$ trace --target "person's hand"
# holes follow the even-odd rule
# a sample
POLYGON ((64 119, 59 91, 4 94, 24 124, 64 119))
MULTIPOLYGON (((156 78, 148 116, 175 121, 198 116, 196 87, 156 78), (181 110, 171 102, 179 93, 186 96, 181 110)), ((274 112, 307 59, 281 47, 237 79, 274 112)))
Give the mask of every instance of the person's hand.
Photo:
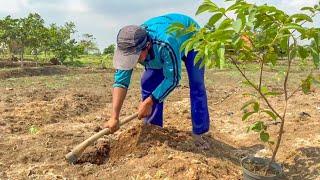
POLYGON ((138 111, 138 119, 140 119, 150 116, 152 112, 153 101, 151 97, 149 97, 143 101, 140 105, 138 111))
POLYGON ((109 128, 111 132, 112 133, 116 132, 120 127, 119 126, 119 120, 115 119, 110 119, 110 120, 104 123, 103 127, 105 128, 109 128))

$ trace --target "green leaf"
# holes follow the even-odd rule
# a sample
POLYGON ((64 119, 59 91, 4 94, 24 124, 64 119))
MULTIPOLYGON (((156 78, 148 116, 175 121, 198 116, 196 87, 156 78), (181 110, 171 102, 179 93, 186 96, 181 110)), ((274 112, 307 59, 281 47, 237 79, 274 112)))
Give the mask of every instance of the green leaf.
POLYGON ((218 40, 222 41, 224 40, 231 39, 233 37, 234 31, 232 30, 221 29, 217 29, 217 30, 209 35, 209 37, 214 39, 214 41, 220 41, 218 40))
POLYGON ((196 56, 194 60, 194 65, 195 65, 199 62, 202 57, 203 59, 204 53, 203 51, 199 51, 196 56))
POLYGON ((205 56, 208 56, 209 54, 209 46, 208 43, 205 47, 204 53, 205 51, 205 56))
POLYGON ((254 26, 253 22, 248 21, 246 24, 246 26, 251 27, 252 27, 254 26))
POLYGON ((185 29, 186 28, 185 25, 179 22, 176 22, 171 24, 173 25, 171 26, 179 28, 180 29, 185 29))
POLYGON ((226 12, 225 8, 220 8, 217 10, 223 14, 226 12))
POLYGON ((189 39, 191 40, 187 42, 189 43, 186 44, 185 50, 184 48, 185 56, 187 56, 187 55, 193 48, 193 44, 194 46, 195 40, 191 38, 189 39))
POLYGON ((237 9, 243 5, 244 3, 240 1, 241 2, 237 2, 229 7, 228 7, 226 11, 231 11, 237 9))
POLYGON ((279 36, 278 39, 280 39, 280 48, 285 51, 287 51, 288 47, 288 42, 290 34, 286 34, 288 35, 279 36))
POLYGON ((261 93, 264 94, 268 93, 269 91, 267 87, 266 86, 262 86, 261 89, 261 93))
POLYGON ((264 110, 261 112, 263 112, 267 114, 274 120, 278 119, 277 118, 277 117, 272 111, 268 110, 264 110))
POLYGON ((210 26, 214 26, 216 23, 217 22, 220 20, 223 15, 222 13, 218 13, 214 15, 209 19, 208 25, 210 26))
POLYGON ((239 13, 238 13, 236 18, 234 19, 240 19, 242 23, 242 24, 246 24, 246 16, 243 11, 239 11, 239 13))
POLYGON ((294 22, 298 23, 302 21, 313 22, 312 18, 309 16, 305 14, 299 13, 297 14, 295 14, 291 16, 290 15, 290 19, 295 19, 296 21, 294 22))
POLYGON ((278 58, 278 57, 277 53, 268 51, 268 52, 265 57, 266 62, 271 62, 273 66, 274 65, 275 66, 277 62, 278 58))
POLYGON ((288 24, 281 28, 282 31, 289 30, 293 30, 291 29, 296 30, 300 32, 306 31, 305 30, 301 25, 293 23, 290 24, 288 24))
POLYGON ((243 121, 247 120, 250 116, 256 113, 257 112, 247 112, 243 115, 242 120, 243 121))
POLYGON ((233 22, 233 27, 236 33, 239 33, 242 27, 242 20, 241 19, 237 19, 237 20, 233 22))
POLYGON ((305 94, 309 94, 311 89, 311 85, 313 81, 313 78, 310 74, 305 80, 302 80, 302 84, 301 86, 304 93, 305 94))
POLYGON ((198 11, 197 9, 196 15, 200 14, 207 11, 214 12, 218 10, 218 9, 217 5, 212 2, 209 0, 204 0, 203 4, 199 6, 198 11))
POLYGON ((241 94, 244 96, 248 96, 257 97, 255 98, 259 97, 255 94, 251 93, 245 93, 241 94))
POLYGON ((260 121, 256 122, 255 122, 253 126, 252 124, 251 130, 253 130, 255 132, 260 132, 266 128, 266 125, 265 127, 264 122, 260 121))
POLYGON ((315 13, 315 11, 313 7, 304 7, 300 9, 304 11, 309 11, 313 13, 315 13))
POLYGON ((298 49, 299 56, 303 59, 306 59, 308 56, 308 50, 302 46, 299 46, 298 49))
POLYGON ((274 96, 281 95, 281 93, 277 92, 268 92, 264 94, 266 95, 264 96, 274 96))
POLYGON ((260 109, 260 105, 257 101, 255 104, 254 102, 253 109, 254 107, 254 112, 258 112, 260 109))
MULTIPOLYGON (((233 46, 237 46, 238 42, 241 40, 241 36, 237 34, 232 38, 232 44, 233 46)), ((235 47, 238 48, 240 47, 235 47)))
MULTIPOLYGON (((205 65, 205 60, 203 59, 200 64, 199 67, 201 70, 205 65)), ((205 58, 206 58, 206 57, 205 56, 205 58)))
POLYGON ((255 17, 257 13, 256 9, 252 10, 251 11, 248 18, 248 22, 253 23, 255 19, 255 17))
POLYGON ((317 51, 313 48, 311 48, 311 52, 313 59, 314 65, 318 68, 320 65, 320 59, 319 52, 317 51))
POLYGON ((36 126, 33 125, 29 128, 29 132, 32 134, 37 134, 39 130, 36 126))
POLYGON ((187 45, 192 41, 192 38, 191 38, 187 40, 181 45, 180 50, 181 52, 185 51, 186 52, 185 50, 187 45))
POLYGON ((205 62, 205 66, 209 68, 213 67, 212 66, 212 62, 210 58, 212 58, 210 56, 206 55, 204 60, 205 62))
POLYGON ((232 20, 230 19, 226 19, 222 21, 219 27, 219 29, 225 29, 231 26, 232 20))
POLYGON ((254 100, 250 100, 245 103, 243 105, 241 109, 242 110, 243 110, 248 107, 248 106, 253 104, 257 104, 258 102, 254 100))
POLYGON ((212 7, 206 4, 202 4, 204 5, 199 6, 198 11, 197 9, 196 15, 198 15, 204 12, 209 10, 209 9, 212 7))
POLYGON ((182 34, 182 32, 185 28, 184 24, 180 23, 174 23, 168 27, 166 31, 166 32, 170 34, 177 33, 181 32, 182 34))
POLYGON ((260 139, 264 142, 268 142, 270 137, 269 135, 270 134, 264 131, 261 131, 260 134, 260 139))
POLYGON ((225 48, 224 43, 221 43, 221 44, 217 51, 218 59, 219 63, 219 67, 221 70, 224 66, 225 62, 225 48))

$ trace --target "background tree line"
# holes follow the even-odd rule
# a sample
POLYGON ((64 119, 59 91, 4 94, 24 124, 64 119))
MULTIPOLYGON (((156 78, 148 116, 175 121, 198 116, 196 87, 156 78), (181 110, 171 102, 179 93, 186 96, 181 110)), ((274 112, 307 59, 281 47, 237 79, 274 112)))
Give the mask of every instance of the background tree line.
MULTIPOLYGON (((12 18, 10 15, 0 20, 0 53, 4 57, 9 55, 13 59, 19 59, 22 63, 25 58, 25 55, 32 55, 36 61, 40 55, 43 56, 47 59, 56 59, 61 63, 68 61, 72 61, 82 55, 90 55, 88 54, 101 55, 100 51, 95 42, 95 38, 90 34, 83 34, 80 40, 76 40, 74 36, 76 32, 76 25, 72 22, 68 22, 61 26, 54 23, 49 25, 46 25, 42 17, 36 13, 30 13, 27 17, 19 18, 12 18)), ((113 54, 114 50, 114 45, 111 45, 104 50, 103 54, 113 54)))

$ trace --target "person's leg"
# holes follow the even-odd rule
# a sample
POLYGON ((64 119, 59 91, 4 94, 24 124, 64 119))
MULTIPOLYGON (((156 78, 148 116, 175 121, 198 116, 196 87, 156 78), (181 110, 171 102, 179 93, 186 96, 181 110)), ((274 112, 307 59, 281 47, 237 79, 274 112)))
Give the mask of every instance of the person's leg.
MULTIPOLYGON (((164 78, 163 74, 162 69, 158 70, 159 69, 146 69, 141 79, 141 88, 142 100, 144 100, 149 97, 152 93, 163 80, 164 78)), ((147 118, 145 118, 145 123, 149 123, 163 127, 163 103, 155 103, 152 108, 152 112, 150 116, 147 118)))
POLYGON ((185 61, 186 68, 188 73, 190 90, 191 108, 191 113, 193 129, 193 133, 196 135, 200 135, 209 131, 209 127, 210 123, 208 108, 207 103, 207 98, 205 85, 204 80, 204 72, 205 72, 204 68, 199 69, 200 62, 195 65, 194 64, 194 59, 196 55, 196 51, 190 51, 184 61, 185 61))

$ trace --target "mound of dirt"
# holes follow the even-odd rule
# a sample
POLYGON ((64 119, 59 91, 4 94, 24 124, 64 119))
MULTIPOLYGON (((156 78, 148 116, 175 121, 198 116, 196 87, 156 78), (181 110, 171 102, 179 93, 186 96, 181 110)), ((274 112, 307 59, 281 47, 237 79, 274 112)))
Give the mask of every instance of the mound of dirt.
POLYGON ((89 163, 99 165, 103 164, 108 159, 109 155, 110 147, 108 143, 106 142, 100 142, 95 145, 96 146, 90 147, 88 147, 76 163, 77 164, 89 163))
POLYGON ((110 162, 115 162, 127 155, 130 154, 137 157, 142 157, 148 154, 151 147, 155 147, 165 145, 178 144, 187 140, 186 134, 179 133, 173 130, 165 129, 153 125, 143 124, 141 123, 129 129, 123 133, 121 133, 117 141, 111 143, 110 158, 110 162))
POLYGON ((151 147, 155 147, 164 145, 169 145, 168 143, 170 140, 170 144, 177 144, 184 141, 188 138, 187 137, 175 132, 152 125, 150 125, 139 123, 139 124, 121 133, 116 141, 108 142, 105 141, 99 142, 95 145, 91 147, 88 147, 80 158, 80 160, 76 163, 83 163, 88 162, 92 164, 96 164, 101 165, 106 158, 110 157, 109 162, 113 163, 117 163, 120 159, 125 157, 129 154, 136 157, 140 158, 148 154, 151 147))
POLYGON ((112 175, 103 172, 102 176, 117 179, 122 179, 134 174, 143 179, 140 175, 141 171, 153 174, 153 177, 162 179, 165 177, 175 177, 179 179, 200 179, 204 178, 215 179, 238 176, 238 159, 232 156, 234 148, 230 146, 221 144, 221 142, 214 140, 209 136, 206 137, 212 148, 205 151, 197 148, 193 142, 191 133, 170 128, 162 128, 152 125, 143 124, 140 122, 119 133, 116 139, 111 140, 107 143, 104 141, 86 150, 78 162, 80 164, 86 163, 99 165, 103 169, 110 166, 114 169, 112 175))

